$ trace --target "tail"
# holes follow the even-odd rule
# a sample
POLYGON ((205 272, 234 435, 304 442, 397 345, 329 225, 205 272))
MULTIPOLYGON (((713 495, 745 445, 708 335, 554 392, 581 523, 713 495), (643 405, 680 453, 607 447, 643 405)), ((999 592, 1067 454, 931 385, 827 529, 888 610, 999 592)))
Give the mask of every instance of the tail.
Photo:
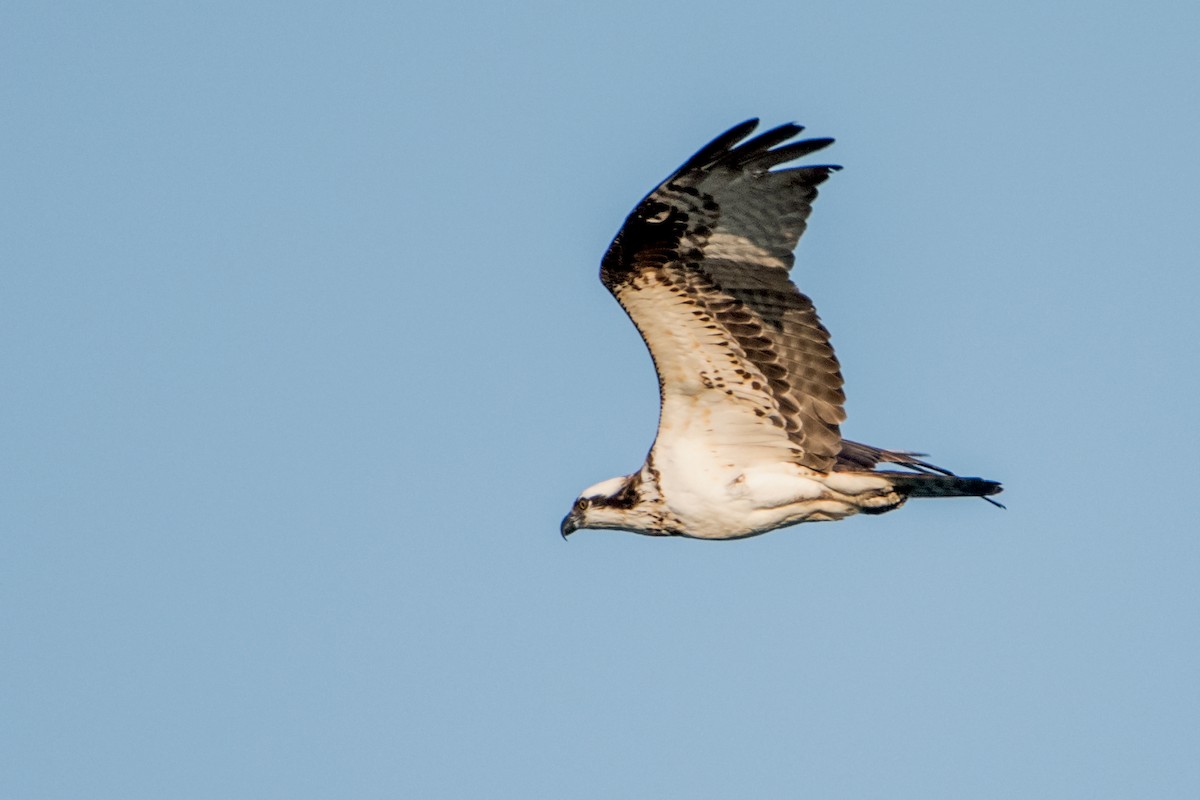
POLYGON ((1002 485, 998 482, 976 477, 962 477, 950 475, 889 472, 875 473, 886 476, 893 484, 897 492, 909 497, 982 497, 994 505, 1002 508, 1005 506, 987 497, 1002 492, 1002 485))

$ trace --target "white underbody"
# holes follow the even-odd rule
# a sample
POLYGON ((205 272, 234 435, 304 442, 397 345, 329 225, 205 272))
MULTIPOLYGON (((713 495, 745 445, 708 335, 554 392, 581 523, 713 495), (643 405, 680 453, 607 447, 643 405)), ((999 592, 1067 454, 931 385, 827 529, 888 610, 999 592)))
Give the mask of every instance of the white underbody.
POLYGON ((723 463, 704 448, 702 442, 673 436, 669 443, 657 442, 652 457, 660 491, 660 499, 669 517, 673 517, 683 535, 708 539, 743 538, 801 522, 838 520, 865 510, 888 510, 904 502, 885 477, 863 472, 836 472, 822 474, 790 462, 762 462, 746 466, 723 463))
POLYGON ((657 499, 683 535, 712 539, 742 538, 800 522, 838 520, 867 508, 884 509, 897 506, 903 501, 885 477, 861 472, 821 473, 795 463, 795 448, 784 430, 765 417, 779 412, 774 399, 759 387, 768 383, 723 330, 690 324, 693 316, 686 297, 678 296, 664 306, 663 298, 639 291, 620 295, 648 341, 654 341, 663 393, 659 429, 649 460, 654 476, 643 474, 643 480, 657 480, 657 499))

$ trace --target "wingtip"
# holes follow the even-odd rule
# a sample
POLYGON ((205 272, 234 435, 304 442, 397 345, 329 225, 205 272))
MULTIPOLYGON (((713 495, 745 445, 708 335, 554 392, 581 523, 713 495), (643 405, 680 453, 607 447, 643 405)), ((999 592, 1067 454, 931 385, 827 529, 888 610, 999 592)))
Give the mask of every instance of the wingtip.
POLYGON ((719 136, 716 140, 732 139, 735 144, 743 140, 759 127, 761 120, 757 117, 751 117, 732 127, 719 136))
MULTIPOLYGON (((821 137, 787 144, 792 139, 804 131, 806 127, 796 122, 787 122, 751 137, 761 121, 758 117, 752 117, 734 126, 718 136, 698 151, 673 174, 671 179, 692 169, 704 170, 718 164, 733 168, 746 168, 752 165, 762 169, 767 169, 799 158, 826 147, 835 141, 830 137, 821 137)), ((831 170, 841 169, 838 165, 823 168, 831 170)))

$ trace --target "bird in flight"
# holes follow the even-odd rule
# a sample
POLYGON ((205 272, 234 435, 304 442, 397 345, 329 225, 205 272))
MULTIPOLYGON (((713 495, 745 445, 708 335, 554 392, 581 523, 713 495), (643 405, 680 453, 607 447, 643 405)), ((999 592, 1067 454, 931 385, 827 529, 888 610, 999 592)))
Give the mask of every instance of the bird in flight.
POLYGON ((917 458, 920 454, 876 448, 841 438, 839 425, 845 418, 843 380, 828 334, 809 299, 789 279, 794 249, 805 227, 818 186, 840 167, 829 165, 778 167, 829 146, 831 138, 792 141, 804 128, 789 123, 747 139, 759 123, 754 118, 731 129, 702 148, 636 206, 604 255, 599 276, 640 332, 656 366, 660 391, 660 417, 656 438, 643 466, 633 473, 603 481, 583 491, 560 526, 563 538, 580 528, 623 530, 646 535, 720 539, 744 538, 802 522, 837 520, 856 513, 879 514, 899 508, 910 497, 989 496, 1002 491, 999 482, 958 475, 917 458), (903 469, 878 469, 883 463, 903 469))

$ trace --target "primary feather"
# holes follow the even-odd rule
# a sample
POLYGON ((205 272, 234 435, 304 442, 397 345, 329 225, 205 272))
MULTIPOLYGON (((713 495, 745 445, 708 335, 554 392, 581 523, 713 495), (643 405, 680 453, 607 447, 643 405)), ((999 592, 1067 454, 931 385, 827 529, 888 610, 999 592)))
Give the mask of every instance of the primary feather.
POLYGON ((839 425, 845 419, 842 375, 827 332, 809 299, 789 280, 794 248, 805 229, 819 185, 838 167, 830 164, 774 168, 827 147, 833 140, 824 137, 787 143, 804 129, 788 123, 746 140, 758 123, 751 119, 711 141, 644 198, 630 214, 602 260, 600 278, 638 328, 654 360, 660 387, 660 422, 655 442, 641 471, 585 490, 563 524, 563 535, 579 527, 617 528, 650 534, 733 539, 804 521, 840 518, 859 511, 879 513, 899 506, 910 496, 988 495, 1001 491, 997 482, 959 477, 908 454, 842 440, 839 425), (912 473, 874 471, 879 462, 898 463, 916 471, 912 473))

